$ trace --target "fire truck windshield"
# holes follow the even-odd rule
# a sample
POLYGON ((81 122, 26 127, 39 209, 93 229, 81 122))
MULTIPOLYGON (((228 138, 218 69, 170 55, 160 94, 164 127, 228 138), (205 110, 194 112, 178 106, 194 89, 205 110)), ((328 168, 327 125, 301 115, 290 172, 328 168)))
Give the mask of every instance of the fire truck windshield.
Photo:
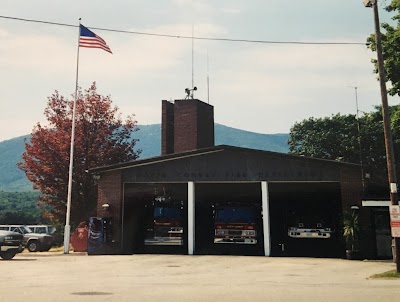
POLYGON ((255 223, 256 221, 256 211, 252 209, 248 208, 221 208, 216 210, 216 215, 215 220, 218 222, 236 222, 251 223, 255 223))
POLYGON ((182 211, 180 208, 166 207, 156 207, 154 210, 154 217, 164 217, 181 219, 182 217, 182 211))

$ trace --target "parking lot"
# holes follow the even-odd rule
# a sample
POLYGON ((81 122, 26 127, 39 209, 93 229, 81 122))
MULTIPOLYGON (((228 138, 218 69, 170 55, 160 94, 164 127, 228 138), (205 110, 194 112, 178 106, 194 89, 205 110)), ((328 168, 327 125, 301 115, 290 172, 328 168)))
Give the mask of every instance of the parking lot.
POLYGON ((254 301, 336 301, 396 301, 400 295, 400 280, 367 279, 371 275, 394 269, 396 265, 387 261, 353 261, 338 259, 246 257, 242 256, 198 256, 162 255, 88 256, 84 253, 72 253, 66 256, 60 252, 54 253, 24 253, 18 255, 11 261, 0 261, 1 280, 0 285, 0 301, 175 301, 254 301))

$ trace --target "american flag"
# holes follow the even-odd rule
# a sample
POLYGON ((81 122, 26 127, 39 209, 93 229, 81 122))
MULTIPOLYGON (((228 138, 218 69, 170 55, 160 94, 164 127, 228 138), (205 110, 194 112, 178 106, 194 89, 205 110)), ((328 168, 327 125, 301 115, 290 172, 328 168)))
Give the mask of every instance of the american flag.
POLYGON ((79 45, 80 47, 93 48, 99 48, 104 50, 110 53, 112 53, 110 48, 102 38, 91 31, 87 28, 82 25, 80 25, 80 34, 79 45))

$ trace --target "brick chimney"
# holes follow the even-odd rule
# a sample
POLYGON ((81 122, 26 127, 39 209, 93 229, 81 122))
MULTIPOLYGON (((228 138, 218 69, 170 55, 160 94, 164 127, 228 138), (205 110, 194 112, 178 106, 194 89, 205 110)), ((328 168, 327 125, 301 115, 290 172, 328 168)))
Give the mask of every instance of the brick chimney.
POLYGON ((162 101, 162 116, 161 137, 162 155, 181 152, 214 146, 214 117, 213 106, 205 103, 197 99, 186 99, 182 100, 177 100, 173 103, 165 100, 162 101))

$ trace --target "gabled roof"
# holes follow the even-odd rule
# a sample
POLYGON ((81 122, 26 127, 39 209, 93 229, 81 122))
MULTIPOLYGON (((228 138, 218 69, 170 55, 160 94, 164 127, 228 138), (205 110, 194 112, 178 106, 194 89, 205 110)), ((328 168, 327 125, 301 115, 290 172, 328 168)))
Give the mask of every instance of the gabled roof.
POLYGON ((94 173, 100 173, 108 171, 115 170, 126 169, 139 166, 150 165, 168 161, 173 161, 191 157, 195 157, 213 153, 221 152, 225 151, 242 152, 257 154, 261 154, 265 156, 269 156, 279 158, 283 160, 294 159, 298 160, 324 163, 328 163, 338 165, 347 165, 356 167, 359 166, 358 164, 342 162, 338 161, 314 158, 290 154, 261 150, 240 147, 225 145, 216 146, 194 150, 160 156, 153 157, 140 160, 135 160, 117 164, 93 168, 88 171, 94 173))

